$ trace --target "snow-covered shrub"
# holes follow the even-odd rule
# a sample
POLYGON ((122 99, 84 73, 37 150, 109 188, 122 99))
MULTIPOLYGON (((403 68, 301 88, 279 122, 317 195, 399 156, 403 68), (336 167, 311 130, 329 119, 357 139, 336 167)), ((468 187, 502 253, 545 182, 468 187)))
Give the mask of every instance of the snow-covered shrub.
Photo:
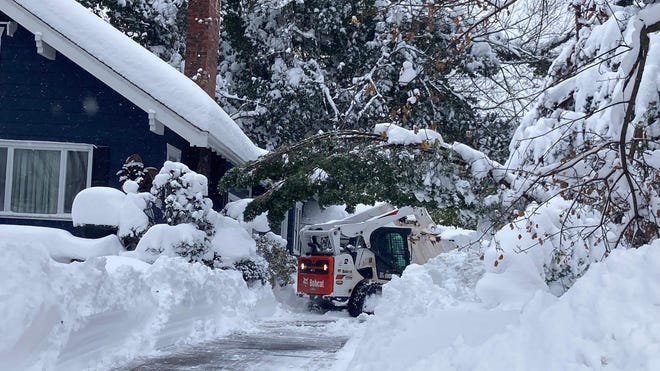
POLYGON ((254 257, 250 258, 246 258, 238 261, 233 264, 233 268, 241 272, 244 279, 249 286, 253 286, 257 283, 266 284, 270 278, 268 263, 262 257, 254 257))
POLYGON ((216 259, 211 248, 211 240, 215 232, 213 218, 215 214, 212 209, 212 201, 207 197, 208 191, 208 181, 206 177, 191 170, 183 163, 166 161, 159 173, 154 179, 151 191, 154 206, 160 211, 163 222, 170 226, 185 225, 191 225, 203 233, 205 237, 201 239, 196 238, 182 242, 175 246, 174 251, 191 261, 203 261, 210 265, 216 259))
POLYGON ((119 225, 118 236, 123 246, 128 250, 134 250, 142 237, 146 232, 154 223, 153 212, 151 209, 155 198, 149 193, 145 192, 137 193, 139 187, 136 182, 129 180, 125 180, 123 187, 126 194, 122 203, 120 214, 120 221, 119 225))
POLYGON ((122 183, 128 180, 131 180, 139 183, 142 178, 144 174, 144 165, 141 158, 138 154, 133 154, 127 158, 121 168, 116 174, 119 178, 119 182, 122 183))
POLYGON ((293 276, 296 272, 296 259, 288 252, 286 240, 278 236, 271 232, 261 235, 255 235, 257 249, 257 253, 265 259, 268 263, 268 274, 270 283, 272 287, 289 285, 294 283, 293 276))
POLYGON ((133 154, 127 158, 121 168, 116 174, 119 178, 119 182, 123 184, 127 181, 132 181, 138 184, 140 192, 143 192, 149 190, 151 186, 148 175, 145 169, 142 158, 139 154, 133 154))
POLYGON ((194 223, 198 229, 205 232, 209 237, 213 235, 213 225, 209 215, 213 205, 211 200, 207 197, 208 193, 208 181, 206 177, 191 170, 184 164, 177 162, 166 161, 159 173, 153 181, 151 192, 156 198, 154 203, 163 213, 163 220, 169 225, 176 225, 184 223, 194 223))
POLYGON ((245 221, 244 216, 244 211, 253 199, 241 199, 227 204, 221 213, 236 220, 241 227, 250 234, 256 243, 256 252, 259 256, 266 264, 264 270, 258 269, 253 273, 253 268, 251 263, 237 262, 239 269, 244 272, 244 276, 251 277, 256 274, 263 274, 266 280, 270 282, 271 286, 285 286, 293 283, 292 274, 296 273, 296 259, 288 253, 286 240, 270 231, 267 218, 267 213, 263 213, 259 215, 251 221, 245 221))
POLYGON ((76 195, 73 202, 71 211, 73 224, 75 226, 93 225, 100 226, 118 227, 120 223, 121 206, 125 195, 120 191, 116 189, 107 187, 92 187, 83 190, 76 195))
POLYGON ((207 245, 207 237, 205 233, 199 230, 193 224, 187 223, 172 226, 165 224, 158 224, 151 227, 141 238, 135 250, 140 258, 145 261, 152 263, 161 255, 173 257, 178 256, 185 258, 190 262, 202 262, 207 263, 213 261, 214 255, 207 245))

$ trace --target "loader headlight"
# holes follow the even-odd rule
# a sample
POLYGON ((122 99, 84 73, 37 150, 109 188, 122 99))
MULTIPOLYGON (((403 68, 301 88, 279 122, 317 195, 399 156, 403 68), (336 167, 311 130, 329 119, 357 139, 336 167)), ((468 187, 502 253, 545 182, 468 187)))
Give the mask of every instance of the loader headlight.
POLYGON ((328 264, 324 264, 323 266, 323 270, 326 271, 328 270, 328 264))
POLYGON ((305 263, 301 263, 300 265, 300 269, 303 270, 304 270, 306 266, 305 267, 305 263))

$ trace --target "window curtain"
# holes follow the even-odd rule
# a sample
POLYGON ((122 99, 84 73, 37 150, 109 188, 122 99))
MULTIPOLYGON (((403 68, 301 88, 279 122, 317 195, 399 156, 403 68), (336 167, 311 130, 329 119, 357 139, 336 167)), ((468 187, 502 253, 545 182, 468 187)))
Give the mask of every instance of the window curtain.
POLYGON ((14 151, 11 209, 13 212, 24 213, 57 214, 60 161, 60 151, 16 149, 14 151))
POLYGON ((7 148, 0 148, 0 211, 4 211, 5 182, 6 180, 7 155, 8 151, 7 148))
POLYGON ((73 200, 77 194, 86 187, 88 163, 88 152, 82 151, 67 151, 67 161, 65 189, 65 195, 64 212, 69 213, 71 212, 73 200))

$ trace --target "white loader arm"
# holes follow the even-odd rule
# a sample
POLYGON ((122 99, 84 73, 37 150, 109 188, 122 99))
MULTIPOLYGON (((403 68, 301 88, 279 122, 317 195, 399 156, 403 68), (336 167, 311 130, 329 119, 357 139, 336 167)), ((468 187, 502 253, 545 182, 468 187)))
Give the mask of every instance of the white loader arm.
POLYGON ((343 235, 350 237, 356 237, 360 235, 370 235, 373 230, 394 222, 407 216, 414 215, 416 220, 416 226, 421 229, 425 229, 434 224, 434 223, 426 210, 427 209, 407 206, 398 209, 394 209, 381 215, 376 216, 361 222, 349 224, 339 224, 337 227, 343 235))

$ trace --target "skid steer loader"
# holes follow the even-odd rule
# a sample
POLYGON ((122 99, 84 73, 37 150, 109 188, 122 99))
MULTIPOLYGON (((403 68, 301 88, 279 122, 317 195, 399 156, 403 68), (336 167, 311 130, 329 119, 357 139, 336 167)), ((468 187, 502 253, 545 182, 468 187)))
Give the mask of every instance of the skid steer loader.
POLYGON ((456 248, 456 243, 452 240, 443 240, 428 230, 435 225, 425 208, 404 207, 396 208, 388 204, 382 204, 373 208, 342 220, 307 226, 301 228, 298 246, 294 250, 294 255, 298 255, 297 292, 298 296, 308 296, 318 305, 347 307, 349 314, 357 317, 361 312, 371 312, 365 305, 368 297, 380 293, 382 284, 387 282, 395 275, 401 275, 406 266, 412 263, 421 264, 438 255, 456 248))

